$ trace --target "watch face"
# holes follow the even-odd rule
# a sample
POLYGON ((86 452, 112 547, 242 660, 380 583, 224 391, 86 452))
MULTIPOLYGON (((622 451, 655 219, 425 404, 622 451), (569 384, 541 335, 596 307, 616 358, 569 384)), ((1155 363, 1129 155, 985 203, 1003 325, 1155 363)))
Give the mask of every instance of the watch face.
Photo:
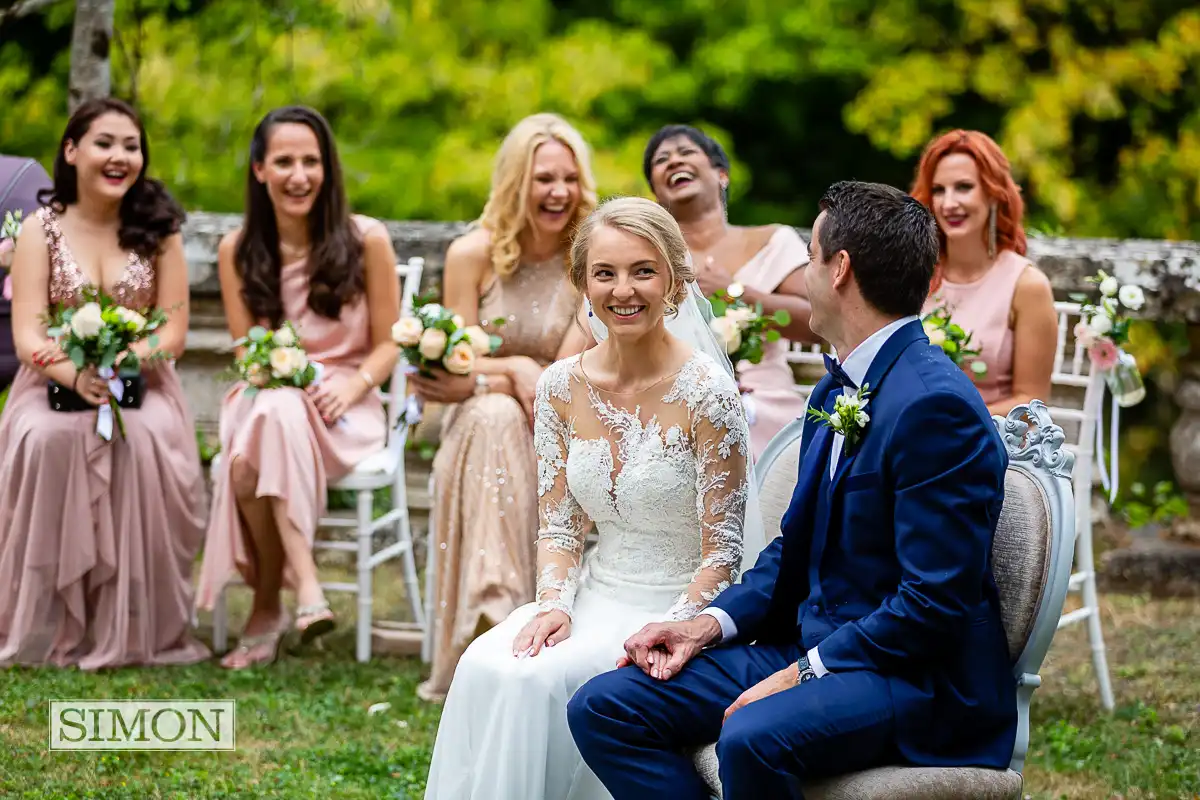
POLYGON ((809 681, 815 679, 815 673, 810 670, 803 673, 800 677, 800 681, 801 683, 809 681))

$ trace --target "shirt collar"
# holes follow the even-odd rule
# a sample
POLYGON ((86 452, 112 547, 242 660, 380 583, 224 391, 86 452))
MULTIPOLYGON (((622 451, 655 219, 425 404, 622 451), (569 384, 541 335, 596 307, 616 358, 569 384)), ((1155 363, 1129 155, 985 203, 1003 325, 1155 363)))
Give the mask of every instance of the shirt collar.
POLYGON ((856 385, 861 386, 866 375, 877 354, 892 335, 898 330, 908 324, 919 319, 917 315, 913 315, 897 319, 875 332, 854 349, 841 363, 842 368, 856 385))

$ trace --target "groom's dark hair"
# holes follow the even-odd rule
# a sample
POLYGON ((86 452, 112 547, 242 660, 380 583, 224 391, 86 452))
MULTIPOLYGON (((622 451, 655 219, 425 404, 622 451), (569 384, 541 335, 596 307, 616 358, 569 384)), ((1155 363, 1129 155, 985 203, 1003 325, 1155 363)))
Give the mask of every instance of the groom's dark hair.
POLYGON ((927 297, 939 253, 939 244, 936 220, 930 211, 916 199, 893 187, 876 183, 846 181, 832 184, 821 199, 819 206, 825 215, 820 227, 818 241, 822 255, 827 259, 843 249, 849 254, 851 268, 863 297, 872 307, 885 314, 898 317, 919 314, 927 297))

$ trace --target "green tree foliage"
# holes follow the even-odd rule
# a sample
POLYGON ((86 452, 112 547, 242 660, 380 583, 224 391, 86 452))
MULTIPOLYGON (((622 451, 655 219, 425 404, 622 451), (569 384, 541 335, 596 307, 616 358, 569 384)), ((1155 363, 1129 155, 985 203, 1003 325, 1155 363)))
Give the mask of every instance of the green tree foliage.
MULTIPOLYGON (((304 101, 327 113, 338 134, 354 204, 366 213, 395 218, 463 219, 479 214, 498 140, 519 117, 541 110, 557 110, 579 126, 593 147, 602 193, 646 193, 640 173, 642 145, 663 122, 698 122, 715 132, 735 157, 731 217, 738 221, 811 222, 819 192, 834 179, 854 177, 908 186, 920 147, 935 133, 952 126, 977 127, 996 136, 1015 164, 1031 207, 1031 224, 1079 234, 1200 239, 1200 9, 1182 0, 801 0, 504 0, 118 0, 113 82, 119 95, 135 96, 151 131, 156 170, 191 208, 238 209, 250 133, 257 119, 273 105, 304 101)), ((0 27, 0 150, 50 158, 64 120, 70 8, 61 4, 40 15, 0 27)))

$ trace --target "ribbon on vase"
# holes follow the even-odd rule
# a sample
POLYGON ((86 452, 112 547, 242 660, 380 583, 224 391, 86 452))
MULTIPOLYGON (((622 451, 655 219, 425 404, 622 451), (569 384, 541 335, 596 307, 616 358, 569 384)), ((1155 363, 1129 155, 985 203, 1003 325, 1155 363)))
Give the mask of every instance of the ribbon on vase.
POLYGON ((1119 415, 1120 406, 1116 395, 1108 391, 1107 382, 1102 380, 1096 401, 1095 446, 1095 456, 1103 489, 1108 495, 1110 504, 1115 501, 1119 487, 1119 447, 1118 443, 1119 415), (1112 450, 1109 456, 1107 468, 1105 463, 1103 411, 1105 393, 1110 395, 1110 437, 1112 450))
POLYGON ((115 422, 115 415, 120 412, 116 408, 123 398, 124 390, 124 385, 120 378, 116 376, 115 370, 111 367, 103 367, 98 370, 98 374, 106 383, 111 399, 98 407, 96 434, 106 441, 111 441, 115 422))

